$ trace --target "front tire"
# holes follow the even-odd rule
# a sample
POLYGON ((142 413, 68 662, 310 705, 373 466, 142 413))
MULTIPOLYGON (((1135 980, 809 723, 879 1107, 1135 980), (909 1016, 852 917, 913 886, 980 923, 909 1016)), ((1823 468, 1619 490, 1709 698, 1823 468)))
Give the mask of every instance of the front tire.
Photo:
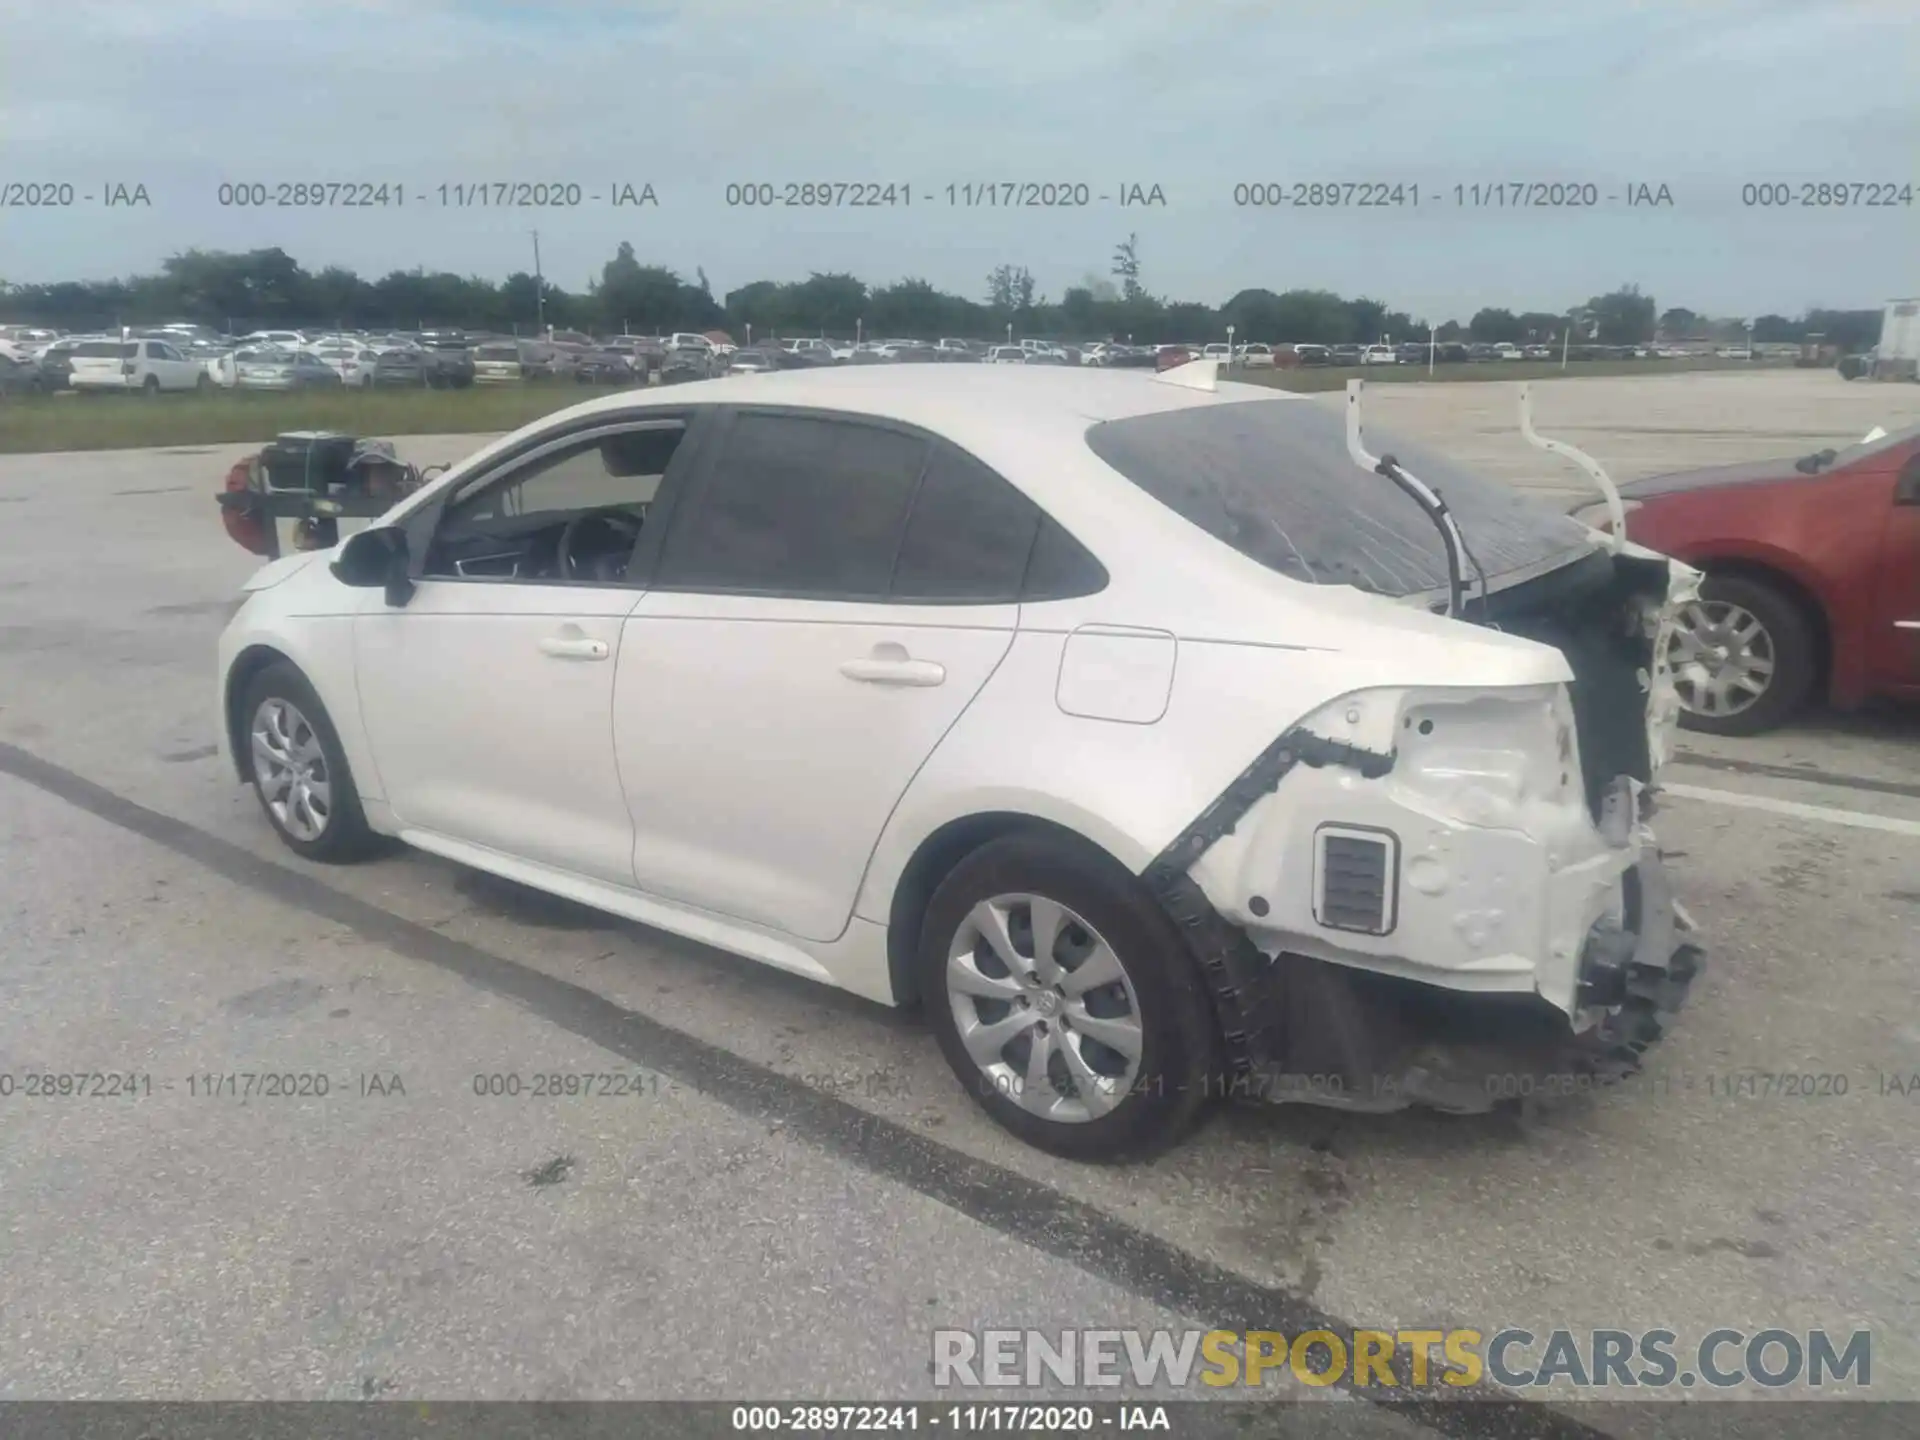
POLYGON ((305 676, 291 662, 277 661, 261 669, 247 684, 240 711, 253 788, 266 816, 283 842, 302 858, 323 863, 345 863, 363 858, 379 848, 379 837, 368 827, 345 755, 327 711, 305 676))
POLYGON ((1143 1158, 1182 1139, 1200 1116, 1218 1067, 1218 1035, 1201 978, 1174 925, 1138 879, 1111 860, 1043 835, 1022 835, 991 842, 962 861, 934 893, 925 916, 918 950, 921 990, 937 1041, 963 1086, 997 1123, 1026 1142, 1054 1154, 1090 1162, 1143 1158))
POLYGON ((1702 585, 1700 598, 1681 609, 1670 657, 1682 706, 1681 724, 1692 730, 1727 736, 1748 736, 1772 730, 1792 719, 1807 703, 1818 674, 1818 647, 1813 620, 1797 600, 1766 581, 1739 575, 1709 575, 1702 585))

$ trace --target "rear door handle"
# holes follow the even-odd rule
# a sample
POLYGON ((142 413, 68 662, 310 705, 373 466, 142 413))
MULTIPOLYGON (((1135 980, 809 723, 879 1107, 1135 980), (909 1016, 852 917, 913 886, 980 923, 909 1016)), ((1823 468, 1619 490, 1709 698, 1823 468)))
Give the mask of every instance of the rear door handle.
POLYGON ((840 673, 853 680, 876 685, 908 687, 929 687, 943 684, 946 672, 943 666, 929 661, 867 657, 845 661, 839 666, 840 673))
POLYGON ((611 647, 606 641, 581 637, 563 636, 544 637, 538 644, 542 653, 554 658, 578 660, 606 660, 611 652, 611 647))

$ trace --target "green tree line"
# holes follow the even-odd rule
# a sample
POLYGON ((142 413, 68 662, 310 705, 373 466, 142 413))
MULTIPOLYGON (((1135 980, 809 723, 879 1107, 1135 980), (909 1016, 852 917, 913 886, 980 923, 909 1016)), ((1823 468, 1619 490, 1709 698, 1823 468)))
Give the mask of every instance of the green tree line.
MULTIPOLYGON (((0 284, 0 319, 72 330, 191 321, 233 331, 311 326, 409 329, 433 326, 528 332, 539 324, 609 333, 725 329, 739 337, 750 326, 755 336, 806 335, 992 338, 1007 333, 1068 339, 1117 338, 1146 343, 1219 340, 1232 325, 1237 341, 1338 344, 1427 338, 1430 321, 1370 297, 1346 298, 1325 289, 1244 289, 1219 305, 1154 295, 1143 282, 1136 236, 1118 244, 1106 275, 1090 274, 1055 300, 1040 293, 1026 267, 1006 263, 991 271, 978 298, 946 292, 917 277, 875 285, 847 273, 815 273, 800 281, 757 280, 716 298, 702 270, 690 280, 669 267, 643 264, 625 242, 583 291, 570 291, 521 271, 500 281, 420 268, 369 279, 337 265, 309 271, 279 247, 242 253, 190 250, 167 259, 156 273, 106 281, 0 284)), ((1679 306, 1657 313, 1654 299, 1630 284, 1559 312, 1482 308, 1468 318, 1432 321, 1440 339, 1547 344, 1566 335, 1600 344, 1634 344, 1665 336, 1732 339, 1745 332, 1740 323, 1713 322, 1679 306)), ((1756 341, 1796 341, 1816 333, 1851 350, 1873 343, 1880 312, 1812 310, 1795 319, 1770 314, 1753 321, 1756 341)))

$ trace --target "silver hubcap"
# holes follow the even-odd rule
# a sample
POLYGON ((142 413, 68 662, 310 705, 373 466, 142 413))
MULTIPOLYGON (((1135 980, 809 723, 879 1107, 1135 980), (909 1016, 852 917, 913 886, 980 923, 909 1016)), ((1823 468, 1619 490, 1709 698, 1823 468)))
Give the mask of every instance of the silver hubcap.
POLYGON ((1759 618, 1739 605, 1700 599, 1690 603, 1677 614, 1670 657, 1676 690, 1684 707, 1702 716, 1725 717, 1741 713, 1757 703, 1773 681, 1776 662, 1772 638, 1759 618))
POLYGON ((294 838, 311 843, 324 833, 332 815, 331 778, 323 748, 310 722, 292 703, 277 697, 264 700, 256 711, 251 724, 251 750, 256 787, 276 822, 294 838))
POLYGON ((949 951, 946 973, 948 998, 961 1041, 987 1084, 1031 1113, 1053 1121, 1082 1124, 1110 1112, 1126 1098, 1137 1080, 1143 1044, 1139 1003, 1131 981, 1114 950, 1087 921, 1066 906, 1037 895, 1007 893, 977 903, 958 928, 949 951))

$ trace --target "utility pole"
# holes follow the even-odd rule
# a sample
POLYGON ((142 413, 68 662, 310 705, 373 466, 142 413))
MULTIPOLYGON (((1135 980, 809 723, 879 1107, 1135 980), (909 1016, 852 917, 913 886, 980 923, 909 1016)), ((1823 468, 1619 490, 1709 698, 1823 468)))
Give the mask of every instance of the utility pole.
POLYGON ((535 270, 536 292, 536 336, 544 330, 544 287, 541 271, 541 264, 538 233, 537 229, 532 231, 535 270))

